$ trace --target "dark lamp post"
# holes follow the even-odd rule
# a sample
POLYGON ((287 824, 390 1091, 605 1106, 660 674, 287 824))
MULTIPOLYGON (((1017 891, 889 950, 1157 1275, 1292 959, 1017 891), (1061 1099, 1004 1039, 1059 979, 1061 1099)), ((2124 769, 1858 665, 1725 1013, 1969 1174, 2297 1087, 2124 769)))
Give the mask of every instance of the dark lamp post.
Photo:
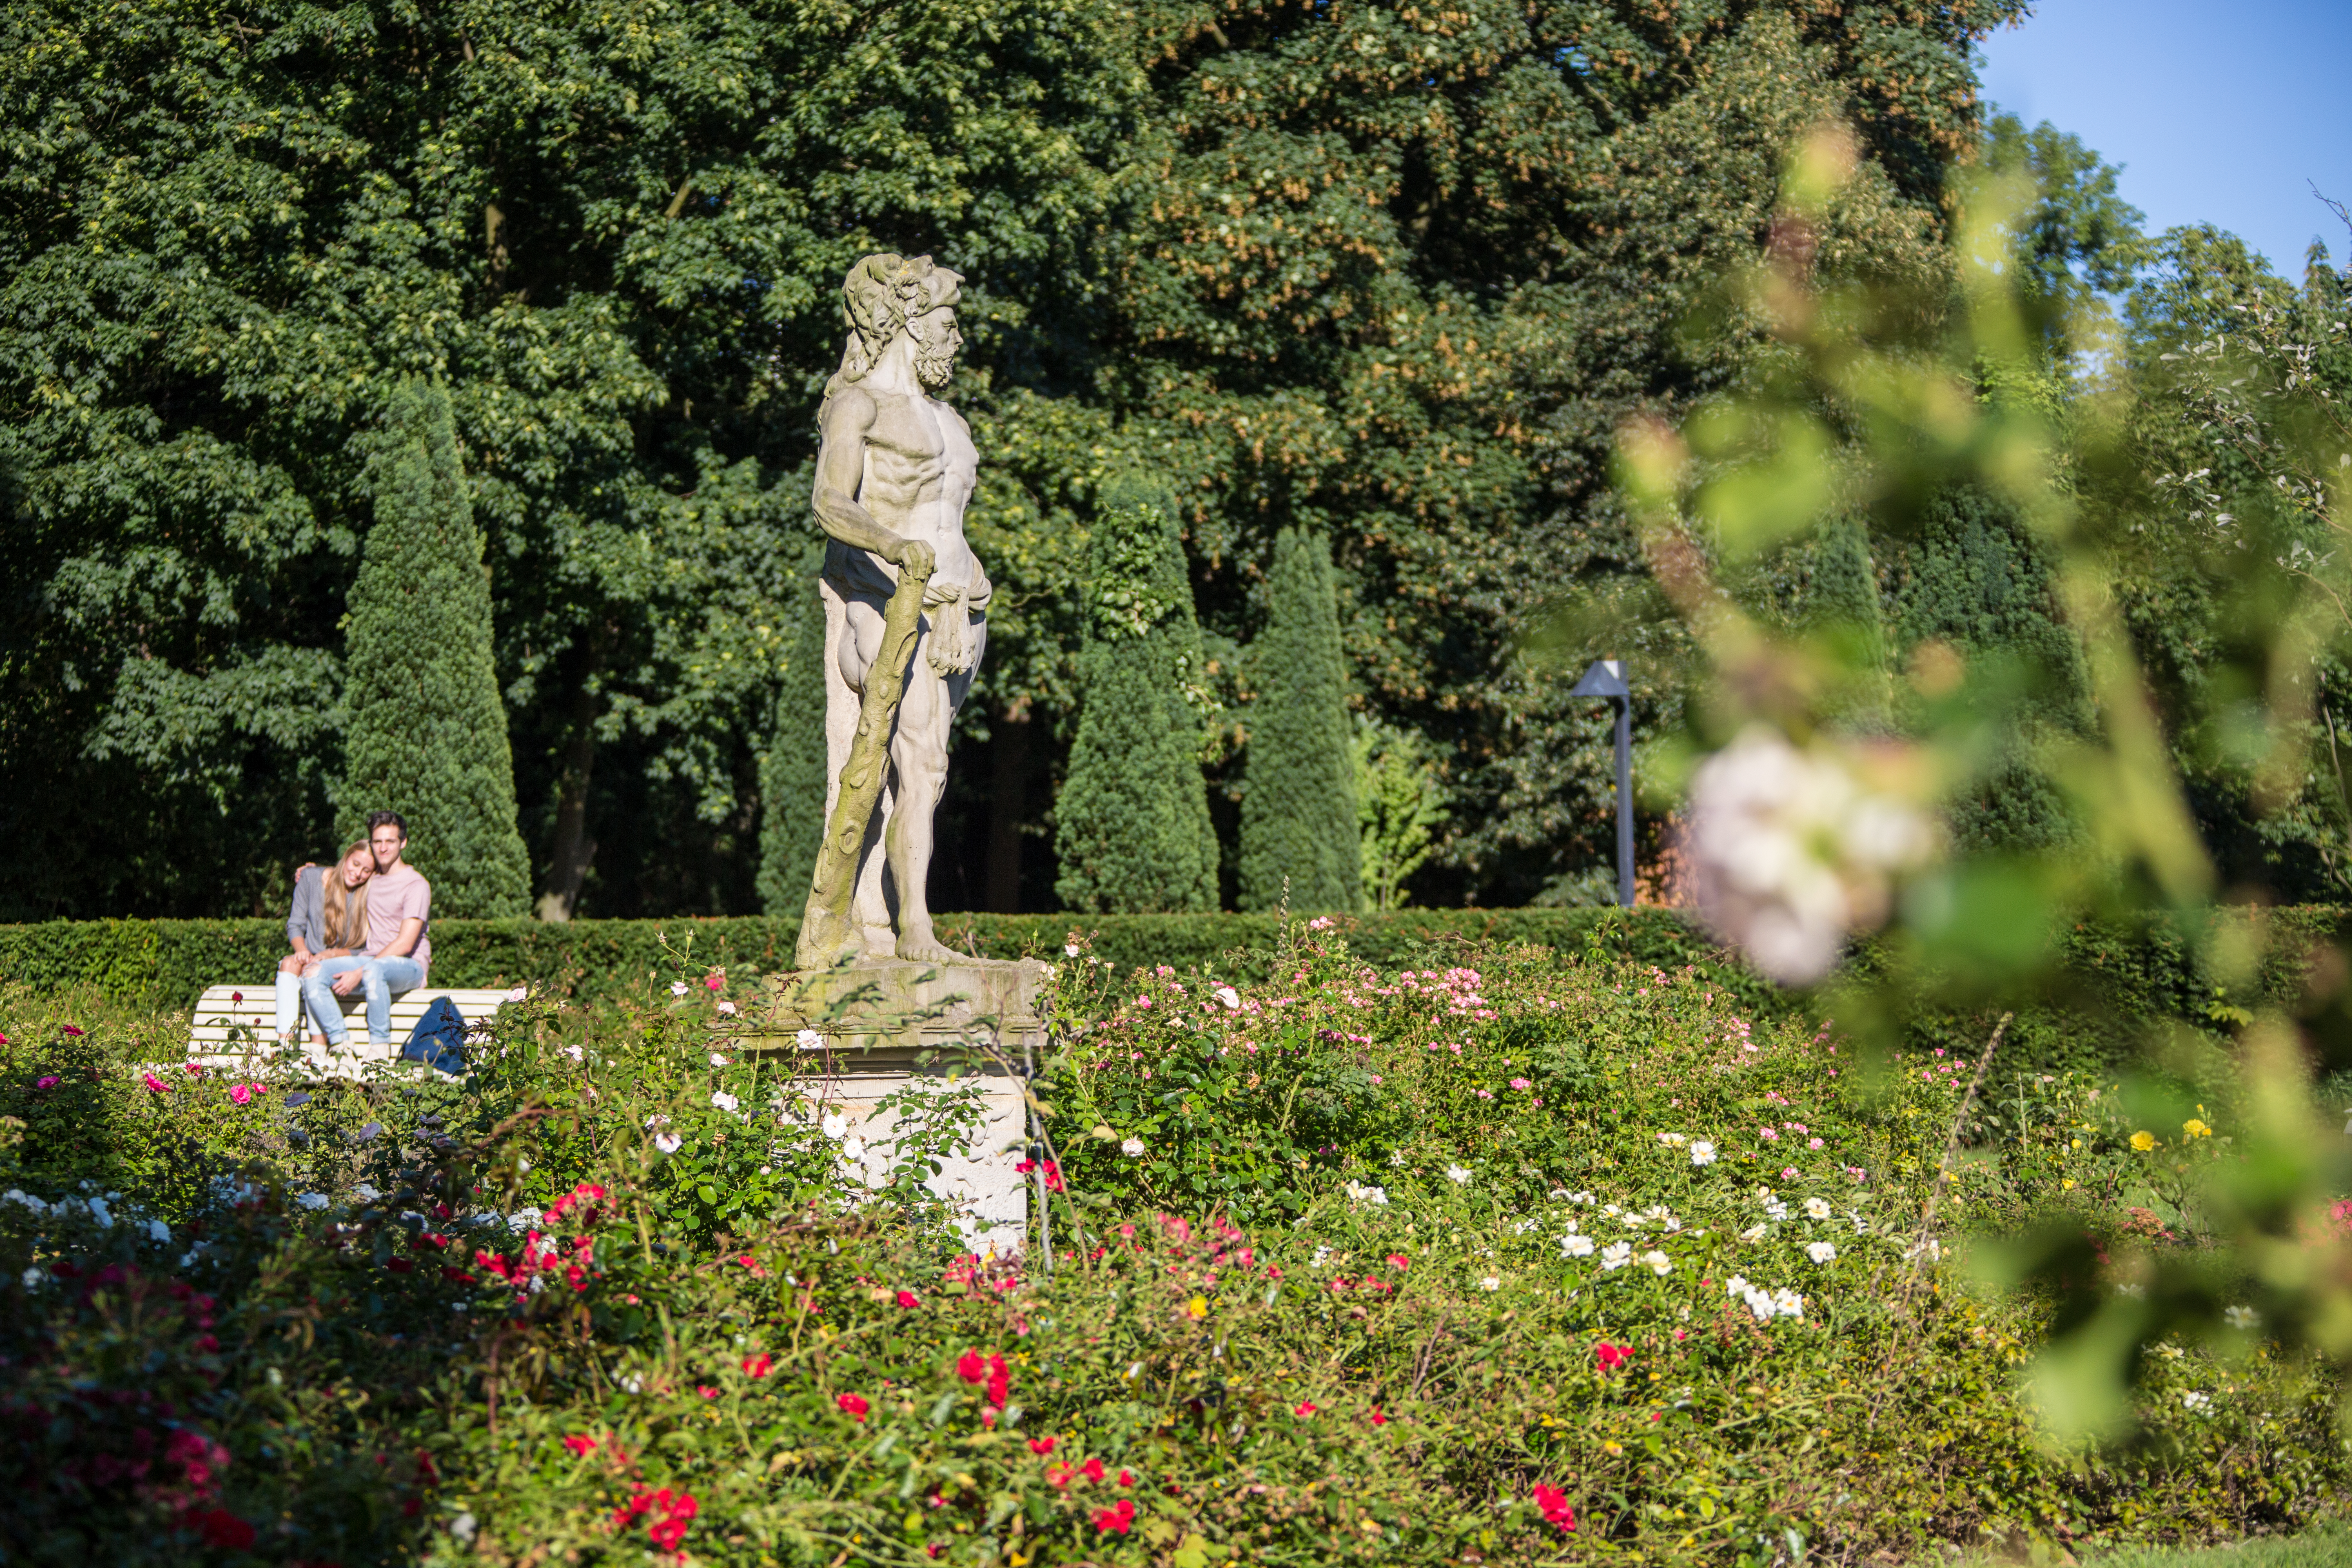
POLYGON ((1571 697, 1608 699, 1616 704, 1615 739, 1618 901, 1621 907, 1632 907, 1634 901, 1633 829, 1630 781, 1630 692, 1620 659, 1594 660, 1570 693, 1571 697))

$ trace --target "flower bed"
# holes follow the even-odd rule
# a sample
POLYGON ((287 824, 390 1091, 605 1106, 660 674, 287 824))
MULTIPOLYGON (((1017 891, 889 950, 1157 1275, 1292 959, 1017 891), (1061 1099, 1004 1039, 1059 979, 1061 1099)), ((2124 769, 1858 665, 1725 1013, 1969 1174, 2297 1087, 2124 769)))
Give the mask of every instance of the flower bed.
MULTIPOLYGON (((890 1190, 860 1197, 812 1088, 735 1050, 730 991, 701 986, 585 1038, 575 1013, 516 1008, 468 1082, 312 1084, 267 1070, 144 1083, 138 1021, 62 1016, 21 992, 0 1000, 11 1144, 0 1213, 0 1401, 11 1430, 0 1459, 29 1561, 361 1563, 400 1561, 1176 1564, 1848 1559, 1996 1537, 2205 1537, 2300 1523, 2347 1479, 2325 1377, 2269 1356, 2252 1308, 2230 1339, 2152 1357, 2134 1440, 2105 1448, 2046 1446, 2021 1382, 2042 1309, 1965 1282, 1952 1229, 1922 1227, 1923 1208, 1973 1064, 1934 1054, 1874 1070, 1824 1028, 1755 1019, 1699 975, 1519 951, 1378 971, 1312 931, 1266 956, 1267 986, 1223 987, 1066 956, 1055 983, 1067 1047, 1046 1087, 1055 1268, 955 1256, 919 1181, 965 1111, 953 1088, 921 1101, 890 1190)), ((2139 1250, 2194 1241, 2171 1166, 2231 1156, 2226 1105, 2199 1112, 2206 1135, 2150 1122, 2105 1083, 2021 1081, 2018 1131, 1972 1148, 1941 1214, 1982 1229, 2057 1217, 2092 1237, 2113 1289, 2130 1288, 2139 1250)))

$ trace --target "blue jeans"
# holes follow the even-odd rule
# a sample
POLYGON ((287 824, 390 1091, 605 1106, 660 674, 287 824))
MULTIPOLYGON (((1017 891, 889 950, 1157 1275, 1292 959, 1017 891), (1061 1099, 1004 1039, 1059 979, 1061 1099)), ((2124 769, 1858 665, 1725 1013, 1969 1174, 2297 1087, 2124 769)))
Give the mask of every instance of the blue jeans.
POLYGON ((355 971, 361 973, 370 1041, 382 1046, 391 1044, 389 1013, 392 995, 423 984, 425 971, 413 957, 345 957, 328 960, 302 981, 303 994, 314 1019, 320 1024, 331 1048, 345 1048, 350 1041, 338 998, 330 983, 340 974, 355 971))

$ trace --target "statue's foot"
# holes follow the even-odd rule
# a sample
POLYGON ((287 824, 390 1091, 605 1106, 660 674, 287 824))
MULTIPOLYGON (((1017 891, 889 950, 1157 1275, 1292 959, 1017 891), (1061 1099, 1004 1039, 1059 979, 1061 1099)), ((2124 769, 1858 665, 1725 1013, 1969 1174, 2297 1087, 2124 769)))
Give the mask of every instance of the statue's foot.
POLYGON ((968 955, 961 954, 939 942, 929 930, 901 933, 896 944, 897 957, 906 961, 931 963, 951 963, 969 961, 968 955))

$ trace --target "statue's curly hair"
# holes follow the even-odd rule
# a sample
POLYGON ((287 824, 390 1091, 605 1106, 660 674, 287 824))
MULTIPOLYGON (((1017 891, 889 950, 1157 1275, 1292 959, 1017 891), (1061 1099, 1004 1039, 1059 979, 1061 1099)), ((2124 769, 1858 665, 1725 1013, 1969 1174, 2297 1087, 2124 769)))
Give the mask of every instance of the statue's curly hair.
POLYGON ((843 384, 856 382, 869 371, 910 317, 958 303, 962 276, 935 264, 928 255, 907 258, 891 252, 866 257, 848 273, 842 289, 843 317, 849 331, 840 368, 827 389, 828 395, 843 384))

